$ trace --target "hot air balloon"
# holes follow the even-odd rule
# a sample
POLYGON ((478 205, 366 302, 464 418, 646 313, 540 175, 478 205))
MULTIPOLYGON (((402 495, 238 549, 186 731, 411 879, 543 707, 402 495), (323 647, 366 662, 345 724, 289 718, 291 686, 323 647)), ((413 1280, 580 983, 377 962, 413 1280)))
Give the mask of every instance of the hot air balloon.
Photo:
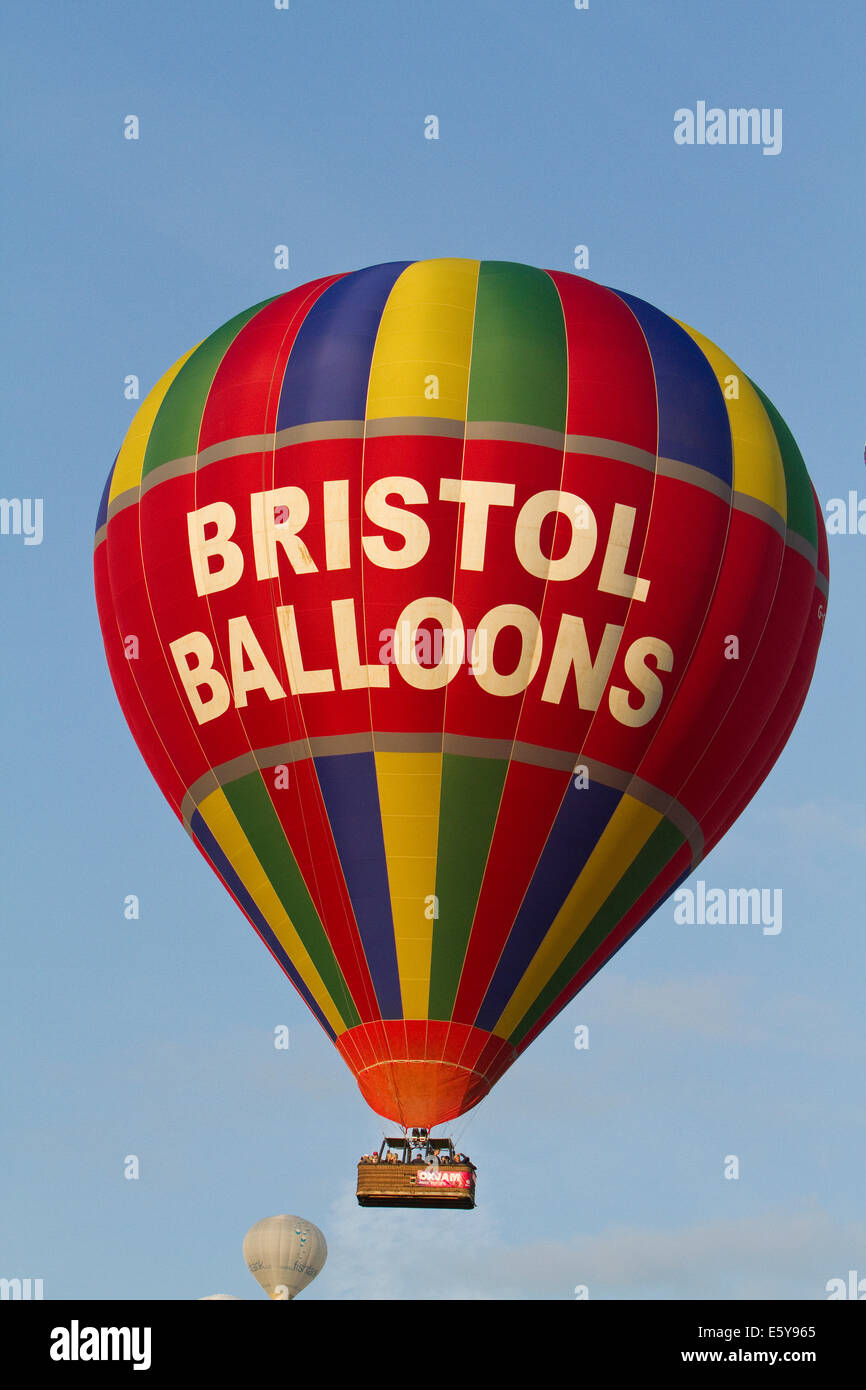
POLYGON ((243 1252, 247 1267, 271 1299, 277 1301, 294 1299, 320 1272, 327 1258, 327 1247, 324 1235, 314 1224, 296 1216, 285 1214, 266 1218, 256 1223, 244 1237, 243 1252))
POLYGON ((141 404, 108 478, 96 523, 95 572, 100 623, 115 689, 138 746, 178 818, 351 1068, 371 1109, 401 1126, 429 1129, 468 1111, 719 840, 761 785, 788 739, 811 682, 828 598, 827 548, 820 509, 794 438, 768 397, 709 339, 634 296, 573 275, 509 262, 442 259, 388 263, 307 283, 240 313, 175 363, 141 404))

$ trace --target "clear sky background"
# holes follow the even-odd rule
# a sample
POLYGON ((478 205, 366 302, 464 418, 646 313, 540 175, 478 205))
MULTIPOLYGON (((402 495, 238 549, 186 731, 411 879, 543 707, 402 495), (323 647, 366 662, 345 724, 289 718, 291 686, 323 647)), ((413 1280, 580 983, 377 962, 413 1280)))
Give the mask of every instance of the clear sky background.
POLYGON ((42 1277, 46 1298, 262 1296, 242 1264, 242 1235, 260 1217, 288 1210, 316 1222, 328 1236, 329 1263, 304 1298, 572 1298, 579 1283, 595 1298, 822 1298, 828 1279, 866 1272, 864 1169, 864 586, 866 534, 832 536, 829 616, 813 687, 794 735, 766 785, 689 883, 783 889, 783 931, 770 937, 757 926, 677 926, 668 901, 454 1131, 481 1169, 475 1213, 360 1211, 353 1198, 354 1163, 382 1134, 339 1056, 171 814, 132 741, 109 680, 92 594, 92 535, 102 484, 136 407, 122 392, 127 373, 140 376, 142 396, 179 355, 241 309, 316 277, 394 259, 460 255, 572 270, 575 244, 589 246, 589 277, 641 297, 706 333, 763 387, 795 432, 822 502, 866 491, 863 457, 864 13, 859 5, 798 0, 592 0, 586 12, 566 0, 293 0, 287 12, 264 0, 5 2, 5 396, 0 496, 44 499, 43 543, 1 535, 2 892, 0 1277, 42 1277), (783 150, 675 145, 674 111, 697 104, 783 109, 783 150), (273 1049, 275 1025, 290 1027, 290 1050, 273 1049), (140 920, 124 920, 124 897, 140 896, 140 920), (140 140, 122 138, 126 115, 140 117, 140 140), (574 1049, 575 1025, 589 1025, 590 1050, 574 1049), (278 243, 290 246, 290 270, 273 268, 278 243), (140 1180, 124 1180, 127 1154, 139 1156, 140 1180), (426 115, 439 116, 440 140, 424 139, 426 115), (725 1156, 739 1157, 740 1180, 724 1179, 725 1156))

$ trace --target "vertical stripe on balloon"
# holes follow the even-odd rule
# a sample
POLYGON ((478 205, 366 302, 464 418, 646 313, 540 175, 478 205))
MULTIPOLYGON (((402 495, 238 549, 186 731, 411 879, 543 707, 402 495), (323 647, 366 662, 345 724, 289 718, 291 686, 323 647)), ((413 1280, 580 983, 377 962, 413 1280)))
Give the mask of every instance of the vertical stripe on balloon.
POLYGON ((495 1025, 495 1033, 509 1038, 535 1000, 541 995, 576 943, 616 888, 620 881, 642 850, 661 820, 661 813, 625 794, 621 799, 562 907, 545 934, 519 984, 495 1025))
POLYGON ((667 819, 661 819, 632 861, 624 868, 620 878, 580 933, 574 945, 535 997, 524 1015, 513 1026, 508 1036, 511 1043, 516 1046, 559 993, 565 988, 595 951, 601 948, 645 890, 670 862, 683 845, 683 836, 667 819))
POLYGON ((729 357, 707 338, 685 324, 680 325, 697 344, 715 372, 727 409, 733 446, 734 467, 732 485, 736 494, 753 499, 771 509, 784 523, 787 513, 785 475, 776 437, 768 418, 748 378, 729 357))
POLYGON ((483 261, 480 268, 472 349, 467 418, 471 421, 498 421, 518 423, 562 431, 566 422, 567 360, 562 307, 554 285, 546 272, 513 262, 483 261))
POLYGON ((441 259, 410 263, 395 282, 383 309, 371 362, 366 407, 366 420, 431 418, 465 421, 475 304, 480 262, 471 260, 441 259))
POLYGON ((142 480, 157 467, 177 459, 194 459, 198 450, 200 428, 206 400, 221 360, 238 333, 271 300, 266 300, 239 314, 201 343, 184 363, 166 392, 149 436, 142 469, 142 480))
POLYGON ((322 756, 315 759, 316 771, 335 844, 360 934, 382 1018, 403 1017, 399 979, 375 761, 373 753, 360 753, 322 756))
POLYGON ((198 349, 197 347, 182 355, 160 378, 141 403, 131 423, 118 454, 112 477, 109 498, 109 512, 116 498, 140 485, 145 456, 150 435, 167 393, 183 367, 198 349))
POLYGON ((574 787, 570 777, 568 787, 539 859, 501 955, 497 962, 475 1022, 478 1027, 493 1030, 538 950, 550 923, 554 922, 566 903, 577 879, 603 834, 621 799, 621 792, 591 779, 588 786, 574 787))
MULTIPOLYGON (((567 356, 563 309, 556 287, 546 272, 510 262, 482 261, 478 278, 466 417, 473 425, 491 421, 494 439, 497 424, 519 425, 556 433, 564 441, 567 407, 567 356)), ((435 927, 431 972, 430 1017, 451 1019, 496 829, 509 762, 508 756, 482 757, 449 752, 443 759, 443 769, 436 893, 440 918, 435 927)), ((489 446, 476 429, 465 444, 462 478, 489 478, 489 446)), ((500 705, 496 735, 502 740, 515 738, 523 700, 519 695, 500 705)), ((465 611, 464 593, 477 603, 477 578, 472 571, 455 568, 451 598, 459 612, 465 611)), ((526 452, 525 469, 532 467, 534 450, 544 454, 543 467, 553 469, 551 481, 556 489, 561 484, 562 458, 551 450, 529 443, 518 446, 526 452)), ((461 704, 457 694, 446 695, 445 732, 460 728, 461 704)), ((544 582, 521 575, 526 595, 540 602, 544 582)))
POLYGON ((277 421, 277 430, 319 421, 360 420, 364 419, 371 358, 383 310, 395 282, 409 262, 394 262, 351 273, 334 282, 314 303, 300 328, 283 382, 277 421))
MULTIPOLYGON (((479 261, 440 259, 410 264, 397 279, 385 304, 372 356, 366 408, 367 421, 397 420, 410 438, 416 420, 435 419, 465 422, 479 261)), ((442 774, 442 753, 376 751, 375 759, 384 846, 404 1017, 420 1020, 428 1016, 432 947, 439 914, 435 903, 437 850, 442 774)), ((365 586, 372 577, 366 559, 362 561, 365 586)), ((367 451, 377 447, 368 440, 367 451)))
POLYGON ((433 934, 438 913, 435 901, 436 870, 440 804, 442 755, 438 753, 375 753, 375 763, 403 1010, 405 1018, 427 1018, 433 934))
POLYGON ((713 377, 696 353, 685 327, 644 301, 620 291, 613 291, 633 312, 644 333, 652 359, 656 379, 659 408, 658 439, 658 458, 683 462, 709 473, 721 483, 730 485, 732 477, 731 455, 724 399, 713 377))
POLYGON ((191 825, 194 834, 255 923, 260 932, 274 949, 279 951, 283 968, 290 962, 295 983, 300 983, 336 1035, 347 1027, 336 1004, 326 987, 280 898, 266 878, 255 851, 249 842, 222 790, 218 790, 205 800, 193 815, 191 825))

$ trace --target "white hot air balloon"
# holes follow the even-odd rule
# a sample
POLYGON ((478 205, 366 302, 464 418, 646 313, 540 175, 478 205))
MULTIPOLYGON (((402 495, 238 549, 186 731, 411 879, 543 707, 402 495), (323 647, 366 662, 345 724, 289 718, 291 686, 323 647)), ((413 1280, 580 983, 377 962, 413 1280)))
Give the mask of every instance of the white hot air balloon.
POLYGON ((215 1295, 203 1296, 197 1301, 243 1301, 237 1296, 225 1294, 217 1294, 215 1295))
POLYGON ((327 1257, 327 1247, 324 1235, 313 1223, 293 1215, 283 1214, 262 1219, 251 1228, 244 1239, 243 1252, 247 1267, 272 1300, 290 1300, 295 1298, 321 1270, 327 1257))

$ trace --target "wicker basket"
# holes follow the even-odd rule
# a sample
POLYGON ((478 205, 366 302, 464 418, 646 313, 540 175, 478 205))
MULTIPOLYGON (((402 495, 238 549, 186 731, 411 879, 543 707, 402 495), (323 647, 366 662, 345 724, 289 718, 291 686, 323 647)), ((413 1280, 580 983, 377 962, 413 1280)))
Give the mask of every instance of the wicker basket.
POLYGON ((357 1200, 361 1206, 399 1206, 471 1209, 475 1206, 475 1170, 472 1164, 457 1164, 439 1167, 422 1163, 363 1163, 358 1163, 357 1200))

